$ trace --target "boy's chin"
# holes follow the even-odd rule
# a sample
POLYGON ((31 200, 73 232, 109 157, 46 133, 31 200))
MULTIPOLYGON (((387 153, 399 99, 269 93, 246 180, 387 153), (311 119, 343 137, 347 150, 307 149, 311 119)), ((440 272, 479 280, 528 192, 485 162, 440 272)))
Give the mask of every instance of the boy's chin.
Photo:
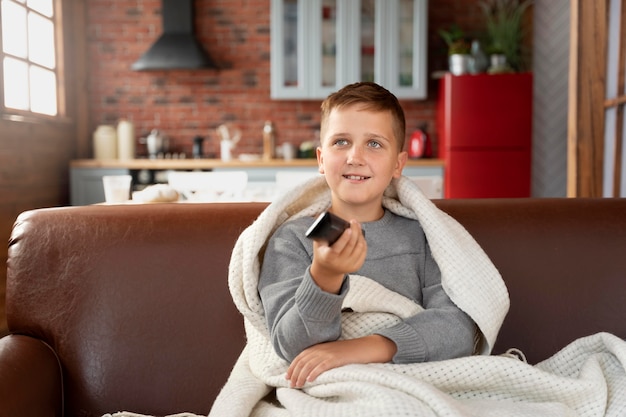
POLYGON ((353 191, 349 192, 339 192, 334 194, 335 198, 341 201, 345 204, 355 206, 359 206, 371 204, 375 202, 382 204, 382 194, 380 198, 374 197, 371 194, 364 191, 353 191))

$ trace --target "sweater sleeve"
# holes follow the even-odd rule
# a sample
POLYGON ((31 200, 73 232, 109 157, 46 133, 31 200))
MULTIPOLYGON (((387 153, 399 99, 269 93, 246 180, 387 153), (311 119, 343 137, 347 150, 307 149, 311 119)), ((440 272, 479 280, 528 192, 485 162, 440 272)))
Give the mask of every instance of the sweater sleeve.
POLYGON ((425 244, 424 258, 420 272, 422 276, 422 301, 423 311, 392 327, 376 332, 394 341, 398 350, 392 359, 393 363, 410 363, 442 360, 471 355, 473 353, 476 330, 476 325, 468 315, 455 305, 446 293, 441 283, 441 274, 438 266, 432 257, 428 245, 425 244))
POLYGON ((442 289, 439 284, 438 288, 432 288, 434 303, 421 312, 392 327, 375 332, 394 341, 398 350, 392 359, 393 363, 410 363, 442 360, 471 355, 473 351, 474 340, 476 326, 469 316, 452 303, 442 289))
POLYGON ((349 288, 349 281, 346 275, 339 294, 334 294, 323 291, 313 280, 310 273, 310 267, 312 256, 312 245, 310 254, 306 246, 307 242, 300 239, 299 228, 287 226, 278 230, 268 243, 264 256, 259 282, 259 293, 262 301, 273 346, 279 357, 291 362, 302 350, 319 343, 336 340, 341 336, 341 306, 349 288))

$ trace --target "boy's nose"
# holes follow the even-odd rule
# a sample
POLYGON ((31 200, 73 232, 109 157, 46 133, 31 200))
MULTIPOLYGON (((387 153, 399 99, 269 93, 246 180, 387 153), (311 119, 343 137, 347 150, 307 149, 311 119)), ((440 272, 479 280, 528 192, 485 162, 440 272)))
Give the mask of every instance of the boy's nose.
POLYGON ((356 146, 354 146, 349 150, 348 154, 347 163, 351 165, 359 165, 363 163, 363 151, 360 147, 356 146))

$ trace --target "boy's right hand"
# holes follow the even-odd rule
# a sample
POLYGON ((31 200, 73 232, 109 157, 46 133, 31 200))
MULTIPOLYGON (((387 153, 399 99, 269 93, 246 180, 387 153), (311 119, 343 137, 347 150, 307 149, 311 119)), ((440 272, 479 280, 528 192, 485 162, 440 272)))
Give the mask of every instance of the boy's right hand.
POLYGON ((364 263, 367 252, 367 243, 361 229, 361 225, 355 220, 350 220, 350 228, 346 229, 340 237, 331 247, 326 242, 318 241, 313 242, 314 255, 310 271, 314 281, 322 290, 333 293, 339 293, 345 274, 359 270, 364 263))
POLYGON ((312 382, 321 374, 330 369, 353 363, 384 363, 392 360, 397 351, 395 343, 383 336, 376 334, 372 334, 360 338, 327 342, 314 345, 304 350, 294 358, 287 371, 286 377, 290 382, 290 388, 302 388, 306 382, 312 382))

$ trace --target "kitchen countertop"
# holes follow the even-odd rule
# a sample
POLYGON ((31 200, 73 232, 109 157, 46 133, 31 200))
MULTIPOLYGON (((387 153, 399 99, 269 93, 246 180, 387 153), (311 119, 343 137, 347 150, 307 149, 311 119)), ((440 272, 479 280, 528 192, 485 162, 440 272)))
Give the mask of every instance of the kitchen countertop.
MULTIPOLYGON (((286 161, 283 159, 273 159, 268 161, 260 160, 247 161, 235 160, 228 162, 224 162, 219 159, 208 159, 204 158, 198 159, 145 159, 113 160, 102 160, 88 159, 72 160, 70 166, 74 168, 115 168, 138 169, 160 170, 177 169, 181 170, 188 169, 238 168, 273 168, 288 167, 292 168, 303 167, 317 167, 317 159, 294 159, 290 161, 286 161)), ((406 167, 441 167, 445 164, 443 160, 431 158, 427 159, 408 160, 406 167)))

